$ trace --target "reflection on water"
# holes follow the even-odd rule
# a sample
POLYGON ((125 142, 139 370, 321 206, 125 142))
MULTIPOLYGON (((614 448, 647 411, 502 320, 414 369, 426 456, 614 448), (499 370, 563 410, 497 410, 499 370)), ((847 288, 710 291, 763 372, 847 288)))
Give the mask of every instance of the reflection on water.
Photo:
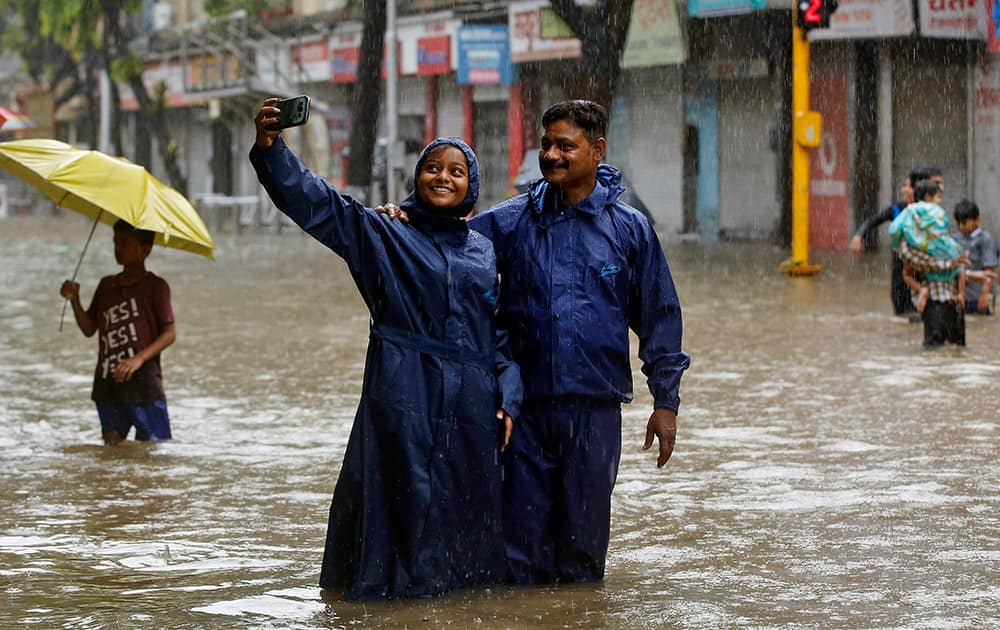
MULTIPOLYGON (((0 223, 0 627, 233 627, 328 628, 380 626, 465 627, 981 627, 1000 624, 1000 465, 997 458, 1000 326, 995 319, 969 318, 969 348, 922 352, 920 328, 889 315, 887 255, 872 255, 855 266, 839 256, 818 257, 826 268, 818 278, 787 278, 774 271, 787 252, 760 246, 667 246, 685 313, 685 345, 694 362, 684 380, 677 451, 665 470, 655 470, 655 455, 639 450, 651 400, 642 387, 624 415, 625 449, 617 488, 608 576, 604 584, 466 591, 438 599, 360 605, 322 599, 317 580, 328 506, 360 388, 368 319, 339 259, 299 234, 222 236, 216 263, 169 250, 156 250, 148 265, 171 283, 179 338, 163 359, 175 441, 103 448, 89 392, 97 341, 83 338, 70 321, 60 334, 58 286, 72 269, 87 228, 85 219, 64 218, 14 218, 0 223)), ((80 274, 86 302, 101 276, 114 270, 110 230, 101 227, 80 274)))

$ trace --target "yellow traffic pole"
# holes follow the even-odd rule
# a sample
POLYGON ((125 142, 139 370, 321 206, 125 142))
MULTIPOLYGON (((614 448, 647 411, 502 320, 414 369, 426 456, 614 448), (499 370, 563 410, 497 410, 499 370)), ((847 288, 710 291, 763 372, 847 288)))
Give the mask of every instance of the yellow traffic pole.
POLYGON ((821 265, 809 265, 809 149, 819 146, 821 131, 821 119, 819 113, 809 111, 810 91, 809 84, 810 46, 804 32, 798 25, 795 13, 800 10, 796 1, 792 16, 793 33, 792 38, 792 105, 793 127, 792 152, 792 256, 780 264, 780 270, 791 275, 813 275, 821 270, 821 265))

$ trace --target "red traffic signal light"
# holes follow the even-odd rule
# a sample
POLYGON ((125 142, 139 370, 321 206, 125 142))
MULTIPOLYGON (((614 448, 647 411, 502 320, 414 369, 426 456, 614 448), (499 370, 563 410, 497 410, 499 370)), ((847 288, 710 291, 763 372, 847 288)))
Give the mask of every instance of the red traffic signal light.
POLYGON ((835 12, 838 7, 838 0, 797 0, 797 8, 796 15, 797 25, 804 30, 810 30, 814 28, 828 28, 830 24, 830 16, 835 12))

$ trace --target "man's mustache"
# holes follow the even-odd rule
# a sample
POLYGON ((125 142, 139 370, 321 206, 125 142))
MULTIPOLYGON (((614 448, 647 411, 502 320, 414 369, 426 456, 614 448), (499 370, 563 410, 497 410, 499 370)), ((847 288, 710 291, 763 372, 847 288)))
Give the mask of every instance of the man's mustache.
POLYGON ((543 161, 539 163, 542 170, 552 170, 558 168, 567 169, 569 165, 568 162, 550 161, 543 161))

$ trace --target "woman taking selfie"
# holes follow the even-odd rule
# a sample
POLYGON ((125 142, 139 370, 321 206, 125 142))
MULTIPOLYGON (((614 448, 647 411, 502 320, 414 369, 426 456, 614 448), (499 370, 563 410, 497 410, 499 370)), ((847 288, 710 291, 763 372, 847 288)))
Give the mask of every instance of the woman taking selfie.
POLYGON ((468 229, 464 218, 475 206, 479 187, 478 161, 472 149, 458 138, 437 138, 421 151, 415 170, 415 191, 401 205, 409 214, 410 224, 393 221, 335 190, 329 183, 307 170, 278 136, 276 99, 267 99, 255 118, 256 141, 249 157, 262 184, 279 210, 344 259, 370 313, 371 328, 361 397, 331 507, 320 584, 325 589, 344 589, 345 599, 369 599, 436 595, 457 588, 503 582, 506 573, 502 535, 500 450, 506 445, 521 399, 520 375, 494 322, 498 283, 490 240, 468 229))

